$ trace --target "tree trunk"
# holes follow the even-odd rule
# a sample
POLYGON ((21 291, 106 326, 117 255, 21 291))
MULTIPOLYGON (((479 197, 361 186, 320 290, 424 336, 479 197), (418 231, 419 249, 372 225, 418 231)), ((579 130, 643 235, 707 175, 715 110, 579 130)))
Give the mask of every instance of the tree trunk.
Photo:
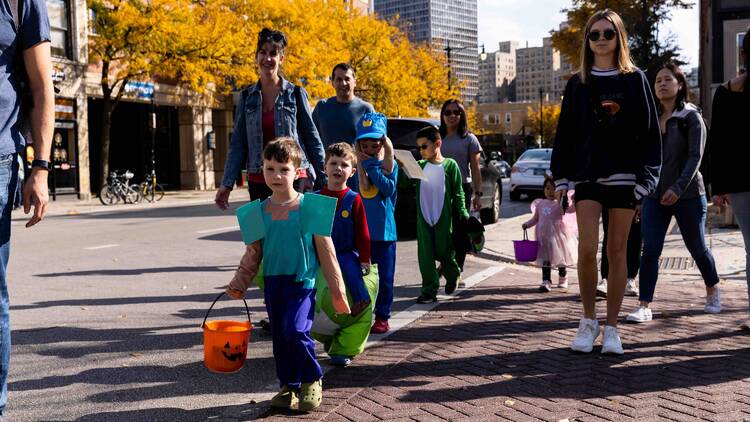
POLYGON ((110 63, 106 59, 102 64, 101 83, 103 98, 103 102, 101 122, 101 162, 100 187, 107 183, 107 179, 109 172, 109 160, 111 120, 112 108, 112 88, 109 84, 109 71, 110 63))
POLYGON ((107 179, 109 172, 109 159, 110 141, 111 137, 110 133, 111 125, 112 103, 110 95, 106 95, 103 99, 103 103, 101 121, 101 162, 100 187, 107 183, 107 179))

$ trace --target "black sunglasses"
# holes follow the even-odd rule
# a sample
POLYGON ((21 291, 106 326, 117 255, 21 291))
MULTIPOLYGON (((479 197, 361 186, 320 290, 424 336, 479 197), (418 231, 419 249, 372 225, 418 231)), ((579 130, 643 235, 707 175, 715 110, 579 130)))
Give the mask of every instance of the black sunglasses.
POLYGON ((462 111, 457 109, 455 110, 445 110, 443 114, 446 116, 454 115, 455 116, 460 116, 462 113, 462 111))
POLYGON ((279 32, 275 32, 267 35, 259 35, 259 39, 262 41, 271 41, 275 43, 282 43, 286 40, 283 34, 279 32))
POLYGON ((605 40, 610 41, 614 39, 616 35, 616 31, 612 29, 607 29, 603 31, 603 33, 597 30, 590 31, 588 35, 588 39, 593 42, 598 42, 602 34, 605 40))
POLYGON ((420 150, 425 150, 429 148, 431 146, 428 144, 424 144, 420 145, 417 145, 417 148, 420 150))

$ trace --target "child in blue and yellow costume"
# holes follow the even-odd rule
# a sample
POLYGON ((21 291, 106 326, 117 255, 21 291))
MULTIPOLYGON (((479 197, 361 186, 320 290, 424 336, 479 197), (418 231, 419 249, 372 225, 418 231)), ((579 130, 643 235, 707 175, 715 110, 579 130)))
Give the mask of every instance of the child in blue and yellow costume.
POLYGON ((316 301, 315 281, 320 266, 325 274, 333 308, 337 313, 348 314, 350 310, 346 297, 346 291, 330 237, 336 205, 335 199, 315 194, 299 194, 292 188, 303 153, 292 138, 279 138, 266 146, 263 152, 263 177, 273 194, 264 201, 254 201, 238 209, 238 217, 246 249, 239 266, 227 289, 227 294, 234 298, 242 298, 253 279, 259 272, 262 259, 265 304, 270 320, 273 338, 273 350, 281 391, 271 399, 271 406, 309 411, 318 407, 322 400, 322 371, 316 359, 314 342, 310 336, 316 301))
POLYGON ((325 163, 325 172, 328 177, 327 186, 318 193, 338 199, 332 234, 337 258, 350 299, 351 315, 335 315, 325 282, 318 281, 317 305, 316 314, 311 332, 314 338, 322 342, 331 358, 331 364, 337 366, 346 366, 351 363, 352 358, 362 352, 369 336, 373 308, 378 290, 378 280, 376 267, 370 267, 370 239, 365 209, 361 196, 347 187, 347 182, 353 175, 356 169, 357 161, 353 148, 345 142, 330 145, 326 150, 325 163))

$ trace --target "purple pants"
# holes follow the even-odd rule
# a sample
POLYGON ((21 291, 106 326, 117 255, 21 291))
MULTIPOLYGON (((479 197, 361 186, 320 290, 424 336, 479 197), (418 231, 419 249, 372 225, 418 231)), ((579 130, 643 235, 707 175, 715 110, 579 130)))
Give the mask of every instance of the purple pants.
POLYGON ((265 287, 264 293, 267 312, 269 316, 273 339, 273 352, 275 360, 277 376, 281 386, 299 387, 303 383, 310 383, 322 378, 322 370, 316 359, 314 340, 310 336, 315 307, 315 288, 304 288, 303 283, 295 280, 295 276, 264 276, 265 287))

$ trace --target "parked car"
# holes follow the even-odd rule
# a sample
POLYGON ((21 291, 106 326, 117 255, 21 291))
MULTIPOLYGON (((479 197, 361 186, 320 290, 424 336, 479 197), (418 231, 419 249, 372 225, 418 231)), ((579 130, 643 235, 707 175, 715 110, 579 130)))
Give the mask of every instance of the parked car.
POLYGON ((489 155, 490 160, 491 164, 497 168, 500 173, 502 178, 506 178, 510 176, 511 167, 507 161, 503 160, 501 154, 497 151, 491 151, 489 155))
POLYGON ((510 185, 509 198, 514 201, 520 200, 521 194, 534 195, 539 195, 543 193, 544 175, 549 173, 552 149, 548 148, 541 148, 526 150, 511 168, 510 185))
MULTIPOLYGON (((484 224, 490 224, 496 222, 499 217, 502 198, 502 189, 501 174, 494 165, 489 165, 490 160, 482 152, 482 158, 480 162, 480 169, 482 176, 482 191, 483 195, 481 200, 482 208, 480 212, 481 219, 484 224)), ((417 160, 422 159, 416 147, 416 133, 425 126, 432 125, 438 127, 440 123, 437 119, 412 118, 388 118, 388 136, 391 140, 395 149, 408 150, 417 160)), ((396 209, 396 222, 399 234, 408 237, 413 237, 416 233, 416 193, 413 187, 399 188, 396 209)))

